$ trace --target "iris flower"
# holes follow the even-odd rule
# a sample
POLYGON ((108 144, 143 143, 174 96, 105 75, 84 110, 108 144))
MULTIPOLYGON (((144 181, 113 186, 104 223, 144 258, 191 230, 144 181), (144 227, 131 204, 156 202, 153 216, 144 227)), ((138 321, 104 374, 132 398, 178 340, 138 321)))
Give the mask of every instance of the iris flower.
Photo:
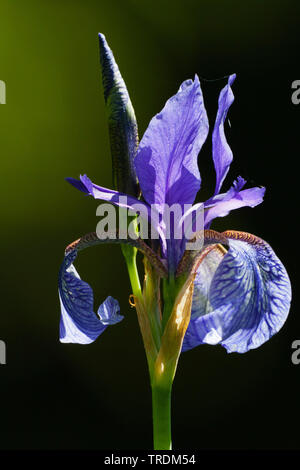
POLYGON ((159 234, 159 240, 145 240, 140 237, 123 239, 119 234, 113 238, 99 238, 96 233, 85 235, 67 247, 59 276, 59 293, 61 305, 60 342, 87 344, 95 341, 106 328, 123 320, 118 301, 109 296, 94 312, 93 290, 80 278, 73 264, 79 251, 98 244, 120 243, 127 266, 132 288, 131 304, 135 306, 148 362, 153 401, 154 449, 171 449, 171 389, 180 353, 202 344, 221 345, 229 352, 244 353, 263 344, 279 331, 288 316, 291 298, 291 286, 286 270, 268 243, 252 234, 230 230, 219 233, 210 228, 214 218, 226 216, 230 211, 247 206, 254 207, 262 202, 265 190, 262 186, 245 189, 246 181, 239 176, 228 191, 222 193, 222 187, 232 161, 233 155, 225 137, 224 126, 229 108, 235 99, 231 88, 236 76, 231 74, 219 97, 217 115, 212 133, 212 155, 216 176, 215 190, 211 198, 204 202, 204 226, 202 231, 194 233, 194 241, 202 235, 203 243, 199 250, 186 249, 188 240, 183 236, 179 240, 174 236, 176 220, 172 223, 168 237, 163 222, 165 208, 177 203, 183 210, 189 204, 195 225, 199 204, 193 204, 202 184, 197 162, 198 155, 208 135, 209 126, 200 84, 198 77, 183 82, 177 93, 168 100, 161 112, 153 118, 140 142, 133 108, 126 87, 112 53, 103 35, 99 33, 101 66, 105 102, 107 106, 109 131, 113 168, 114 190, 94 184, 85 174, 78 179, 66 178, 70 183, 85 194, 128 210, 139 204, 140 210, 159 234), (144 282, 140 282, 136 261, 137 251, 142 252, 144 264, 144 282), (159 218, 154 220, 150 210, 155 208, 159 218))

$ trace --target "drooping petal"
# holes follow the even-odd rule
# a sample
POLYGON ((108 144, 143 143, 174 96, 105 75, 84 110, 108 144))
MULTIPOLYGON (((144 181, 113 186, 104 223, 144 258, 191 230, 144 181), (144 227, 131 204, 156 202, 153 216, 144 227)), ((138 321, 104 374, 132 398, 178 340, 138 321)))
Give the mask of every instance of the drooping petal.
POLYGON ((239 177, 230 189, 225 193, 213 197, 204 203, 205 208, 204 217, 204 225, 206 229, 210 227, 212 220, 218 217, 224 217, 232 210, 247 206, 252 208, 260 204, 263 200, 265 189, 264 187, 256 187, 243 190, 242 189, 246 182, 243 178, 239 177))
MULTIPOLYGON (((218 245, 214 245, 212 250, 210 250, 200 264, 198 269, 194 284, 194 290, 191 317, 184 339, 182 349, 183 352, 201 344, 200 339, 202 336, 202 324, 199 329, 199 318, 202 317, 212 311, 212 307, 209 299, 209 291, 212 279, 218 266, 223 258, 224 254, 218 247, 218 245)), ((213 329, 211 334, 212 335, 213 333, 213 329)))
POLYGON ((104 35, 99 33, 100 58, 105 101, 108 113, 107 113, 109 132, 112 160, 114 188, 118 190, 136 197, 138 192, 137 178, 133 162, 138 146, 138 130, 134 110, 124 81, 121 75, 111 50, 108 45, 104 35))
POLYGON ((200 293, 207 293, 207 284, 203 287, 203 278, 200 271, 195 283, 194 298, 191 321, 187 331, 187 337, 184 350, 190 349, 200 344, 220 344, 226 348, 228 352, 234 352, 243 353, 258 347, 269 339, 280 330, 286 319, 289 311, 291 299, 291 287, 288 275, 283 265, 269 245, 264 241, 252 235, 241 232, 230 232, 222 233, 228 240, 230 248, 219 264, 209 284, 208 303, 200 302, 197 296, 198 289, 196 285, 200 284, 200 293))
POLYGON ((101 304, 98 311, 98 316, 94 312, 94 305, 93 292, 90 286, 86 282, 82 281, 73 264, 77 254, 77 250, 73 248, 65 257, 60 270, 59 279, 59 294, 61 306, 60 333, 60 341, 64 343, 69 343, 88 344, 96 340, 99 336, 110 324, 114 324, 122 320, 123 316, 119 315, 119 302, 111 297, 109 297, 101 304))
POLYGON ((188 80, 182 84, 177 94, 168 100, 163 110, 152 119, 140 143, 135 162, 136 169, 143 196, 149 204, 157 204, 161 206, 165 204, 171 205, 175 203, 184 204, 189 204, 193 203, 201 183, 197 162, 197 156, 207 136, 208 130, 208 122, 201 89, 197 75, 194 81, 188 80))
POLYGON ((111 243, 116 244, 125 244, 135 247, 145 255, 160 277, 166 277, 167 273, 166 269, 162 262, 155 252, 139 238, 126 240, 118 238, 114 239, 99 239, 94 231, 80 238, 68 246, 65 251, 65 256, 60 269, 59 276, 59 295, 61 306, 60 339, 63 342, 73 342, 83 344, 87 344, 94 341, 104 330, 107 326, 117 323, 123 318, 119 314, 119 305, 117 301, 109 296, 100 306, 96 316, 94 309, 93 291, 89 285, 81 279, 73 264, 78 252, 92 246, 111 243))
POLYGON ((216 180, 215 195, 219 193, 223 182, 229 170, 229 168, 233 158, 232 152, 227 142, 224 130, 224 125, 227 115, 229 109, 234 100, 234 96, 232 91, 231 86, 237 76, 234 74, 229 76, 228 83, 221 91, 218 103, 218 110, 212 137, 212 150, 213 158, 216 174, 216 180))

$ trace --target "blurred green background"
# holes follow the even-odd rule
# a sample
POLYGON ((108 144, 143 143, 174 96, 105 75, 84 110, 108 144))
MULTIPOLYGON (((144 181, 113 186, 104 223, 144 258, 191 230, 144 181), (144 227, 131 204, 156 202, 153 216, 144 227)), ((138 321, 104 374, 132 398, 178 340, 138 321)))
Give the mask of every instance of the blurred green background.
MULTIPOLYGON (((180 82, 196 73, 200 76, 210 123, 214 122, 219 91, 225 84, 224 76, 234 72, 238 74, 234 89, 236 100, 230 112, 231 128, 227 127, 227 135, 235 157, 225 188, 240 174, 252 184, 267 186, 265 202, 254 210, 246 208, 216 221, 214 229, 240 229, 255 233, 268 241, 285 264, 296 289, 298 275, 295 224, 298 217, 298 172, 295 167, 299 154, 299 108, 291 103, 291 82, 299 78, 299 5, 291 1, 216 1, 60 0, 42 1, 0 0, 0 77, 7 85, 7 104, 0 107, 1 203, 1 297, 0 338, 7 343, 7 365, 0 365, 0 449, 152 449, 151 398, 145 356, 134 310, 128 304, 130 288, 119 246, 97 247, 81 254, 76 265, 82 277, 93 285, 97 306, 108 294, 118 298, 125 318, 123 322, 107 330, 99 340, 88 346, 60 344, 58 340, 59 306, 57 291, 57 277, 65 246, 83 234, 95 230, 97 202, 81 194, 64 181, 65 177, 86 173, 98 184, 111 187, 111 166, 99 64, 97 32, 103 32, 114 52, 135 108, 141 137, 151 118, 177 90, 180 82)), ((173 391, 173 443, 175 449, 298 449, 300 367, 291 364, 292 342, 300 337, 300 325, 294 291, 294 303, 288 320, 281 332, 265 345, 244 355, 228 355, 222 347, 202 346, 181 356, 173 391)), ((198 160, 203 180, 202 199, 212 194, 215 182, 209 138, 198 160)))

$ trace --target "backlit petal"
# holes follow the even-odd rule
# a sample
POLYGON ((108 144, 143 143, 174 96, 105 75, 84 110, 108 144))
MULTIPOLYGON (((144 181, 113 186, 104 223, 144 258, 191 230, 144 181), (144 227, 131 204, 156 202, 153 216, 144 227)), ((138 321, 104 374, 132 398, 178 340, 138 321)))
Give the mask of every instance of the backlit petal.
POLYGON ((216 270, 224 255, 216 246, 205 258, 201 263, 198 269, 194 284, 194 291, 191 315, 191 319, 184 338, 182 349, 183 352, 203 343, 199 341, 203 334, 201 326, 199 332, 199 323, 198 318, 202 317, 213 310, 213 309, 210 303, 209 296, 210 285, 216 270))
POLYGON ((144 208, 144 213, 146 217, 150 213, 150 209, 146 204, 134 197, 118 191, 99 186, 95 184, 85 175, 81 175, 79 180, 70 177, 66 178, 69 183, 77 189, 97 199, 103 200, 114 204, 120 207, 131 209, 137 203, 139 206, 144 208))
POLYGON ((208 122, 198 77, 196 75, 195 80, 187 80, 181 86, 177 94, 168 100, 163 110, 152 119, 140 143, 135 162, 136 169, 143 196, 148 203, 161 205, 166 204, 171 205, 175 203, 184 204, 193 203, 200 186, 200 176, 197 163, 198 154, 207 136, 208 130, 208 122))
POLYGON ((229 109, 234 100, 234 96, 232 91, 231 86, 237 76, 234 74, 229 77, 227 85, 222 90, 219 97, 218 106, 218 110, 214 128, 212 138, 212 148, 213 158, 216 174, 216 183, 215 194, 218 194, 221 188, 223 182, 229 170, 229 168, 233 158, 232 152, 227 142, 224 130, 224 125, 227 115, 229 109))
POLYGON ((262 203, 265 191, 265 187, 257 187, 241 190, 246 182, 243 178, 239 177, 230 189, 226 193, 220 194, 211 198, 205 202, 204 223, 205 228, 208 229, 213 220, 218 217, 225 217, 232 210, 247 206, 252 208, 262 203))
MULTIPOLYGON (((186 342, 185 350, 204 343, 211 344, 219 343, 226 348, 228 352, 236 352, 243 353, 258 347, 269 339, 280 330, 286 319, 289 311, 291 298, 291 287, 289 278, 283 265, 269 245, 258 237, 240 232, 225 232, 221 235, 226 236, 229 242, 229 250, 219 264, 211 280, 206 304, 197 299, 197 281, 195 285, 194 298, 191 323, 188 328, 189 335, 186 342)), ((200 292, 205 292, 201 285, 200 292)))
POLYGON ((95 314, 93 306, 94 302, 92 289, 86 282, 82 281, 73 264, 78 251, 74 249, 66 255, 61 267, 59 277, 59 294, 61 306, 60 335, 60 341, 66 343, 88 344, 94 341, 105 330, 108 325, 116 323, 124 319, 119 313, 119 302, 111 297, 109 297, 101 304, 98 311, 98 315, 95 314))

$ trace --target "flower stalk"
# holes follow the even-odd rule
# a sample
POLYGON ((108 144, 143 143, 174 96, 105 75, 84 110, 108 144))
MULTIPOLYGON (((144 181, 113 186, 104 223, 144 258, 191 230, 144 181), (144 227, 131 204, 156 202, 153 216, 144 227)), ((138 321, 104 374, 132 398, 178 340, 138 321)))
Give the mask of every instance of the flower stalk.
POLYGON ((134 247, 127 245, 121 245, 121 249, 126 262, 127 268, 132 289, 133 295, 136 297, 141 297, 142 293, 141 288, 136 261, 137 249, 134 247))
POLYGON ((145 257, 144 259, 145 275, 142 298, 138 297, 134 300, 148 363, 152 395, 153 436, 154 450, 168 450, 172 449, 171 430, 171 402, 172 386, 185 332, 189 322, 191 310, 193 289, 193 279, 189 278, 183 282, 182 278, 163 279, 163 288, 164 312, 162 317, 161 312, 160 288, 161 280, 155 269, 145 257))
POLYGON ((166 386, 159 383, 159 378, 156 378, 152 384, 152 407, 153 429, 153 438, 154 450, 172 450, 171 427, 171 404, 172 382, 166 386))

